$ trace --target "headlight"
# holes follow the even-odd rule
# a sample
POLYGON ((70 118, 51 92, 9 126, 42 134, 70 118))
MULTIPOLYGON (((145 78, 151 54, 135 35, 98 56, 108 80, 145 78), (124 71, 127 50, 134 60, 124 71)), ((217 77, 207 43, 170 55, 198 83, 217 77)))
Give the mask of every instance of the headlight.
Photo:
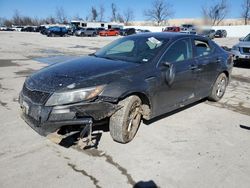
POLYGON ((99 95, 103 90, 105 85, 100 85, 102 86, 98 86, 81 89, 67 91, 65 92, 57 92, 53 93, 46 103, 45 106, 51 106, 67 104, 74 103, 82 101, 93 98, 99 95))
POLYGON ((232 47, 232 51, 233 50, 239 51, 239 46, 236 45, 232 47))

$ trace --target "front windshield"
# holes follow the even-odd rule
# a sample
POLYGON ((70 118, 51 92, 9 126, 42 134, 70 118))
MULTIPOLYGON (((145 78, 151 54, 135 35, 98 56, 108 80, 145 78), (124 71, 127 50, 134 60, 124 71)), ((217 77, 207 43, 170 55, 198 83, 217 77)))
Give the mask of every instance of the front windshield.
POLYGON ((250 34, 248 35, 244 38, 244 41, 249 42, 250 40, 250 34))
POLYGON ((124 37, 126 38, 119 39, 106 46, 95 53, 94 55, 98 57, 116 60, 128 61, 138 63, 145 63, 151 61, 165 45, 168 41, 169 40, 165 38, 149 37, 124 37))

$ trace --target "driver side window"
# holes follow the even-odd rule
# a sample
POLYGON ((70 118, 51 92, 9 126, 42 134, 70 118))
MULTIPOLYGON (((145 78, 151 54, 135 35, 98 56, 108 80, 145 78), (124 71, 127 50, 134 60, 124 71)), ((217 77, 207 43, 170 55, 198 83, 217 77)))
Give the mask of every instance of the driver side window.
POLYGON ((164 55, 161 61, 164 62, 170 62, 168 63, 179 62, 184 61, 192 58, 192 49, 191 40, 189 39, 182 39, 180 40, 179 40, 170 46, 170 47, 164 55))

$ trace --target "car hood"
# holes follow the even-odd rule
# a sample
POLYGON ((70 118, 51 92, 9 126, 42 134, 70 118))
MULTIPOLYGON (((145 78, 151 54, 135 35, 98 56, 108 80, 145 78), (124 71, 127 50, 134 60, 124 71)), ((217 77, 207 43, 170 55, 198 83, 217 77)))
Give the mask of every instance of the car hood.
POLYGON ((140 64, 133 63, 129 62, 116 60, 111 60, 92 56, 84 57, 62 63, 58 63, 44 68, 37 72, 33 74, 27 79, 25 83, 27 87, 34 90, 38 90, 50 92, 81 88, 85 87, 89 87, 97 85, 107 84, 122 77, 130 75, 135 73, 136 69, 140 64))
POLYGON ((237 46, 242 47, 249 47, 250 49, 250 41, 242 41, 240 42, 239 42, 237 46))

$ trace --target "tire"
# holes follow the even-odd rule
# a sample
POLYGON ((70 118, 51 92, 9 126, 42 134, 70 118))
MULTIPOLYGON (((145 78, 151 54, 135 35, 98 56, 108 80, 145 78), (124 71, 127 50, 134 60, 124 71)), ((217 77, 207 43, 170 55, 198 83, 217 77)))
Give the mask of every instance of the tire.
POLYGON ((234 60, 234 67, 238 67, 240 65, 240 61, 238 60, 234 60))
POLYGON ((142 105, 141 99, 137 96, 133 95, 119 102, 120 103, 117 104, 122 106, 123 107, 111 116, 109 126, 111 137, 112 137, 114 141, 116 141, 120 143, 127 143, 131 141, 135 136, 140 125, 141 119, 141 103, 142 105))
POLYGON ((228 82, 228 78, 227 77, 225 74, 226 73, 221 73, 217 78, 212 88, 212 91, 209 97, 207 98, 211 101, 217 102, 218 101, 224 96, 228 82))

